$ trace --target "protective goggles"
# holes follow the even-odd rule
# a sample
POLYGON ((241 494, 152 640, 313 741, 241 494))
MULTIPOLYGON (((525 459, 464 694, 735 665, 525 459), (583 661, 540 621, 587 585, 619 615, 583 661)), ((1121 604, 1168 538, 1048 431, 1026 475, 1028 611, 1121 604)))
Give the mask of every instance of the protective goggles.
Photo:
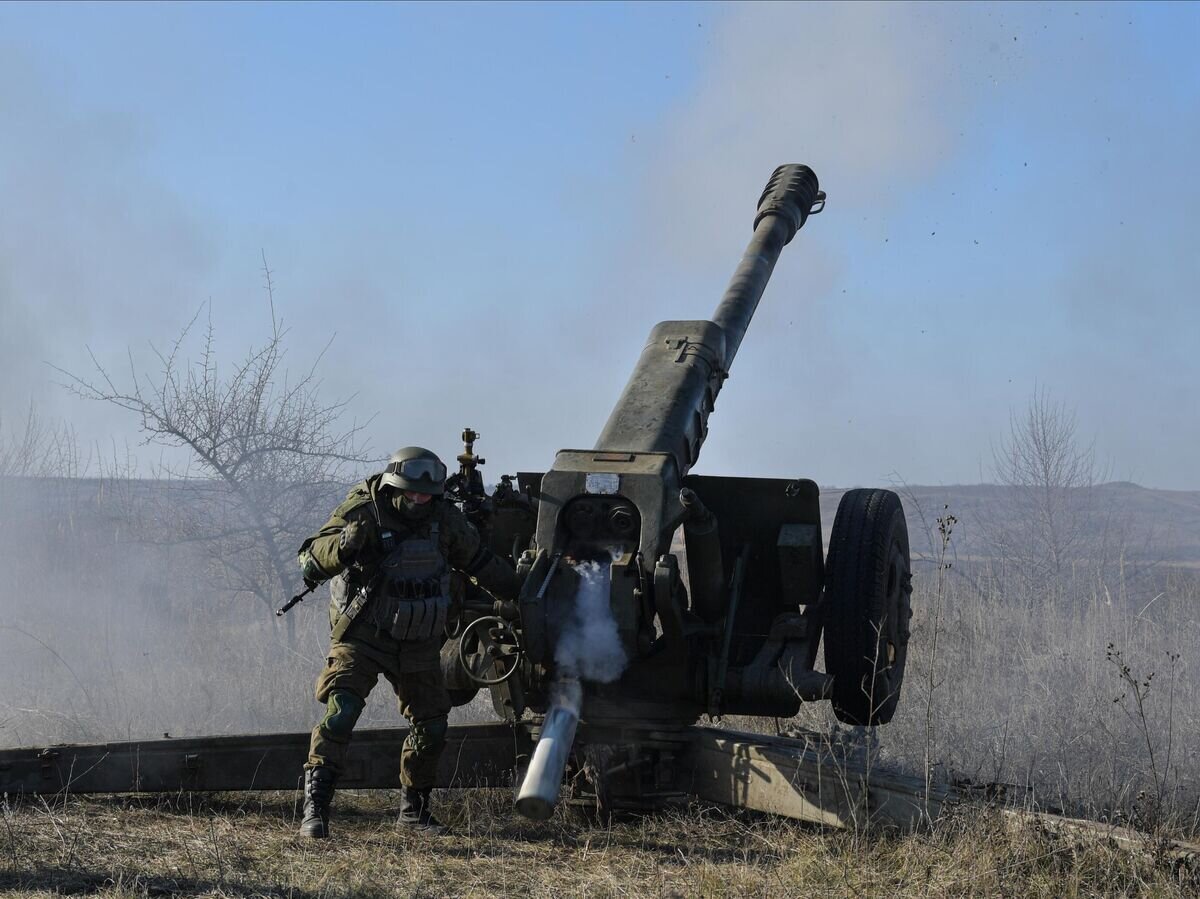
POLYGON ((433 483, 439 484, 445 480, 447 473, 446 466, 439 461, 427 459, 409 459, 404 461, 389 463, 385 470, 386 473, 396 474, 408 480, 414 481, 429 480, 433 483))

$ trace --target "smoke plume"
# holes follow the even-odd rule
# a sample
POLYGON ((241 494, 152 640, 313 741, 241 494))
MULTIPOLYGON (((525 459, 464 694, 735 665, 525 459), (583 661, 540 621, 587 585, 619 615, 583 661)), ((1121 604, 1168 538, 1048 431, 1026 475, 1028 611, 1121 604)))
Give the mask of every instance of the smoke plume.
POLYGON ((626 667, 627 660, 609 604, 610 567, 590 560, 573 567, 579 578, 574 606, 559 638, 555 653, 557 672, 550 688, 550 706, 547 710, 540 737, 519 791, 516 806, 520 813, 537 821, 549 818, 556 803, 566 763, 573 743, 583 699, 582 680, 604 683, 615 681, 626 667))
POLYGON ((559 639, 555 655, 556 662, 563 677, 575 678, 609 684, 619 678, 626 666, 627 660, 609 604, 610 568, 598 562, 590 561, 574 566, 580 580, 573 611, 559 639))
POLYGON ((627 660, 609 604, 610 569, 608 565, 589 560, 573 567, 580 578, 573 609, 559 638, 555 653, 558 673, 551 689, 551 704, 566 707, 578 715, 582 699, 581 680, 610 683, 618 679, 627 665, 627 660))

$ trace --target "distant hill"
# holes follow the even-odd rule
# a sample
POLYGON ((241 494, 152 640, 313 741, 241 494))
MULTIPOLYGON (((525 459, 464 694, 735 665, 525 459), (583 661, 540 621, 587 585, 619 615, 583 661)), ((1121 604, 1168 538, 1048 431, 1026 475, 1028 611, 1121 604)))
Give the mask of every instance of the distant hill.
MULTIPOLYGON (((1092 489, 1089 501, 1095 528, 1106 524, 1121 536, 1127 559, 1140 562, 1157 562, 1200 568, 1200 491, 1177 491, 1146 488, 1127 481, 1105 483, 1092 489)), ((952 538, 957 554, 983 558, 993 555, 984 522, 1006 515, 1013 489, 993 484, 932 486, 922 485, 892 486, 904 499, 913 552, 928 554, 936 544, 936 519, 948 510, 958 519, 952 538)), ((847 488, 823 488, 820 495, 823 530, 827 542, 838 504, 847 488)))
MULTIPOLYGON (((41 479, 0 477, 0 504, 9 527, 31 526, 44 533, 47 525, 59 532, 70 532, 72 541, 103 544, 126 531, 120 515, 150 498, 162 485, 152 481, 105 482, 92 479, 41 479)), ((1093 528, 1108 527, 1121 538, 1126 560, 1144 563, 1159 563, 1200 568, 1200 491, 1176 491, 1145 488, 1131 482, 1113 482, 1094 487, 1089 498, 1093 528)), ((907 514, 913 553, 926 555, 937 549, 936 519, 948 509, 958 519, 953 536, 954 550, 959 557, 987 558, 995 555, 985 523, 1006 524, 1013 494, 1011 488, 990 484, 933 486, 884 484, 901 494, 907 514)), ((826 487, 820 491, 821 516, 826 546, 840 499, 848 487, 826 487)), ((188 487, 175 481, 176 498, 187 495, 188 487)), ((340 489, 331 489, 331 507, 341 495, 340 489)), ((196 497, 202 496, 201 483, 196 483, 196 497)))

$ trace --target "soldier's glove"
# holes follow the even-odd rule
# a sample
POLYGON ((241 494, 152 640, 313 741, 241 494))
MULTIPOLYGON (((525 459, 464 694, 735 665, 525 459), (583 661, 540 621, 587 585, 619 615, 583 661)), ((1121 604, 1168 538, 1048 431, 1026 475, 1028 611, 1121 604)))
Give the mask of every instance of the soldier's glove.
POLYGON ((514 570, 506 561, 484 550, 486 554, 481 564, 477 564, 471 574, 480 585, 495 597, 502 600, 515 600, 520 592, 521 582, 514 570))
POLYGON ((313 589, 324 581, 328 579, 327 575, 309 552, 306 550, 299 553, 298 560, 306 588, 313 589))
POLYGON ((367 537, 367 531, 357 522, 351 521, 342 530, 339 541, 339 557, 342 562, 347 564, 353 560, 365 544, 367 537))

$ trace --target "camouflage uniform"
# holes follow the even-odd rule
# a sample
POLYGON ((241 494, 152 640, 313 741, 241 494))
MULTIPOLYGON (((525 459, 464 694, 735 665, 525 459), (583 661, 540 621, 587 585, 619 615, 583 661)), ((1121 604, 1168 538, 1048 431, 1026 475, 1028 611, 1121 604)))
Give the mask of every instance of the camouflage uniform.
POLYGON ((476 531, 454 504, 435 496, 425 516, 415 519, 401 514, 393 505, 388 491, 380 492, 380 475, 375 475, 353 488, 320 531, 302 544, 298 556, 307 581, 333 579, 330 618, 333 631, 328 657, 316 683, 316 698, 327 706, 326 714, 312 733, 307 769, 326 768, 336 775, 342 771, 352 731, 380 674, 387 678, 397 698, 401 713, 411 726, 401 754, 400 779, 402 786, 426 792, 434 785, 439 757, 444 745, 450 703, 438 656, 444 637, 441 626, 432 636, 417 640, 399 640, 381 624, 372 607, 383 603, 374 595, 348 616, 346 608, 374 582, 391 545, 424 540, 454 572, 448 570, 450 598, 461 601, 467 575, 501 598, 515 595, 518 583, 512 568, 489 551, 476 531), (345 536, 352 525, 366 534, 355 535, 362 548, 348 553, 345 536))

